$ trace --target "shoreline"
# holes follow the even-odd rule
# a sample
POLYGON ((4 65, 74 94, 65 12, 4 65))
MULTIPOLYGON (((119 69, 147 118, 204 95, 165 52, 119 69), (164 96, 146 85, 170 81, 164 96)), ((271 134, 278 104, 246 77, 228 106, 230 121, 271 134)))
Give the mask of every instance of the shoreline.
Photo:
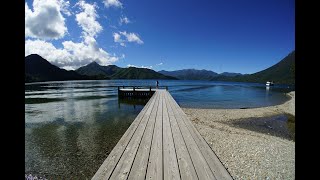
POLYGON ((295 179, 295 141, 282 137, 283 131, 283 126, 289 126, 288 122, 274 118, 279 116, 288 115, 293 117, 293 132, 294 130, 295 106, 295 91, 286 94, 292 98, 282 104, 273 106, 257 108, 245 109, 206 109, 182 108, 195 127, 210 146, 230 173, 234 179, 295 179))

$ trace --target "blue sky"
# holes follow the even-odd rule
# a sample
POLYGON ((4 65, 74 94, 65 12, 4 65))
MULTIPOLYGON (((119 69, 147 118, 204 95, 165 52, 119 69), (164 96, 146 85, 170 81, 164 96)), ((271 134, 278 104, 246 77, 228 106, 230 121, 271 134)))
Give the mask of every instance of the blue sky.
POLYGON ((26 0, 25 26, 26 34, 26 55, 36 53, 42 56, 52 63, 62 68, 69 69, 74 69, 94 61, 102 65, 114 64, 121 67, 134 66, 151 68, 155 70, 175 70, 191 68, 212 70, 219 73, 227 72, 253 73, 271 66, 279 61, 295 49, 295 2, 291 0, 210 0, 137 0, 133 1, 125 0, 74 1, 52 0, 26 0))

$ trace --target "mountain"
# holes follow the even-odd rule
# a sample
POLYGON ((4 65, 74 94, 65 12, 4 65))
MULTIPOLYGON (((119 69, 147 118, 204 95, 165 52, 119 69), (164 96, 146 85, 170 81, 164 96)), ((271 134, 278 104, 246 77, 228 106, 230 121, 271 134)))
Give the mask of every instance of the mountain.
POLYGON ((176 79, 175 77, 167 76, 150 69, 144 68, 129 67, 127 68, 123 68, 119 69, 116 73, 111 76, 111 79, 176 79))
POLYGON ((95 62, 93 62, 76 70, 76 72, 83 75, 99 77, 102 79, 175 79, 175 78, 163 75, 150 69, 142 68, 128 67, 130 68, 121 68, 117 66, 114 65, 102 66, 95 62))
POLYGON ((257 82, 264 83, 267 81, 273 81, 278 84, 295 84, 295 51, 293 51, 284 58, 281 61, 274 65, 264 70, 260 71, 256 73, 246 75, 230 77, 224 76, 219 76, 212 79, 212 80, 229 81, 251 82, 257 82))
POLYGON ((47 61, 47 60, 36 54, 32 54, 25 57, 25 82, 47 81, 56 81, 71 80, 75 80, 88 79, 88 77, 86 76, 80 75, 74 71, 68 71, 64 69, 60 69, 59 67, 53 65, 47 61))
POLYGON ((162 70, 158 72, 164 75, 175 77, 182 80, 210 80, 215 77, 219 75, 219 74, 212 71, 205 70, 187 69, 182 69, 184 70, 168 71, 162 70))
POLYGON ((101 66, 97 63, 93 62, 74 71, 67 71, 51 64, 46 60, 35 53, 25 57, 25 82, 46 81, 78 80, 91 79, 177 79, 200 80, 238 81, 243 82, 259 82, 264 83, 267 81, 273 81, 279 84, 295 84, 295 51, 294 51, 284 58, 278 63, 262 71, 252 74, 243 75, 238 73, 227 73, 227 72, 219 74, 212 71, 189 69, 173 71, 164 71, 164 70, 157 72, 151 69, 131 67, 127 68, 121 68, 114 65, 105 66, 101 66))
POLYGON ((224 73, 220 73, 219 76, 225 76, 229 77, 240 76, 243 74, 239 73, 234 73, 226 72, 222 72, 224 73))
POLYGON ((47 60, 36 54, 32 54, 25 57, 25 82, 51 81, 76 80, 102 79, 176 79, 176 78, 164 75, 154 71, 154 70, 143 68, 134 68, 136 67, 123 68, 113 65, 106 66, 102 66, 95 62, 93 62, 85 66, 79 68, 75 71, 68 71, 64 69, 61 69, 47 61, 47 60))
POLYGON ((110 76, 117 72, 121 68, 114 65, 104 66, 99 65, 96 61, 93 62, 85 66, 83 66, 77 69, 76 72, 82 75, 90 76, 92 77, 96 77, 96 79, 110 79, 110 76))

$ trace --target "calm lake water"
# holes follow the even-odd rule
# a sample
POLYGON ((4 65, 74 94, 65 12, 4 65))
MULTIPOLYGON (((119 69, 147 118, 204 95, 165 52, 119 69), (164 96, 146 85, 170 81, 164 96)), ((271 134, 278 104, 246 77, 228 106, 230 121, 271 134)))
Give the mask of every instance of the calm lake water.
MULTIPOLYGON (((137 102, 131 102, 118 100, 117 93, 117 86, 127 85, 128 86, 155 86, 155 80, 97 80, 95 81, 70 81, 35 83, 25 84, 25 173, 30 174, 44 176, 50 179, 90 179, 100 166, 146 103, 148 99, 137 102)), ((200 81, 160 80, 160 86, 168 86, 169 90, 171 94, 181 107, 210 108, 247 108, 260 107, 280 104, 289 99, 283 94, 294 89, 287 86, 276 86, 266 89, 265 84, 200 81)))

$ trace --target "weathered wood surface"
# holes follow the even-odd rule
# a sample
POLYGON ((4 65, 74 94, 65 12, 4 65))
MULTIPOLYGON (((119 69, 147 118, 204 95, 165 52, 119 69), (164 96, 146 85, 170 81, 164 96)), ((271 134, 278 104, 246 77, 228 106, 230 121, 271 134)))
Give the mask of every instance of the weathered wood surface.
POLYGON ((168 91, 164 90, 158 89, 153 95, 114 148, 95 174, 92 179, 158 179, 206 179, 210 180, 219 179, 233 179, 209 146, 199 133, 173 98, 168 91))

